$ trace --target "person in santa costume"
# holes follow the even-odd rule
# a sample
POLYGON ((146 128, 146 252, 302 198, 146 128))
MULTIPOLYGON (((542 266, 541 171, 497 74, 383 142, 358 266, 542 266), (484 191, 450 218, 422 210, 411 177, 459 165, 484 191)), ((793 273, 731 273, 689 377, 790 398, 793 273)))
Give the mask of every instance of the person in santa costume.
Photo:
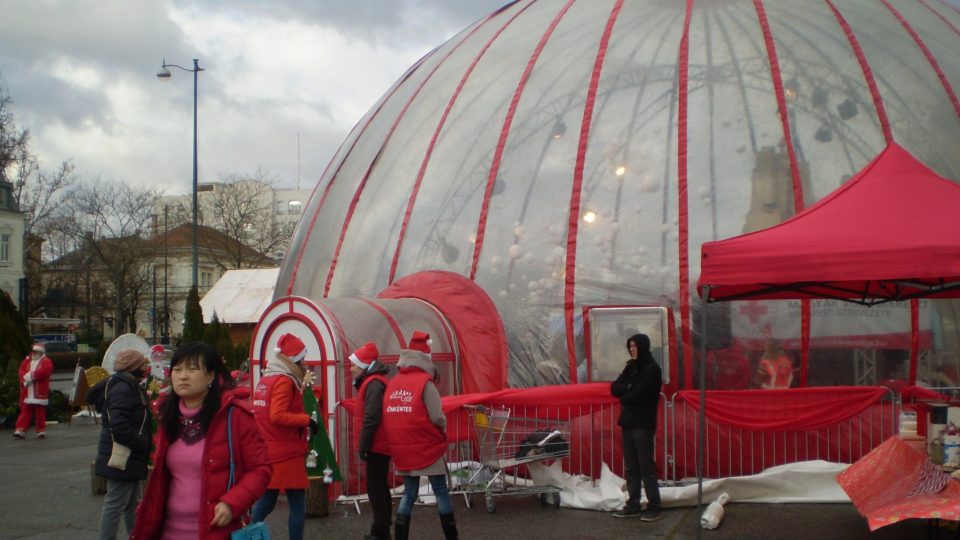
POLYGON ((305 516, 306 489, 308 485, 305 462, 309 438, 318 428, 317 422, 306 414, 303 399, 305 370, 302 365, 306 355, 305 343, 293 334, 287 333, 279 338, 274 357, 269 360, 254 392, 253 399, 253 410, 262 434, 268 448, 268 461, 273 467, 273 473, 266 492, 253 507, 252 518, 254 522, 262 522, 274 509, 280 490, 285 491, 289 505, 288 526, 288 535, 291 540, 302 540, 305 516))
POLYGON ((15 426, 14 438, 20 440, 25 439, 31 422, 35 421, 35 429, 38 438, 45 438, 46 418, 45 408, 48 403, 50 378, 53 372, 53 362, 46 356, 44 347, 40 344, 34 344, 30 354, 24 359, 19 368, 20 394, 19 400, 20 410, 15 426))
POLYGON ((442 409, 440 395, 435 383, 439 373, 431 358, 429 334, 415 330, 406 349, 402 349, 397 366, 399 372, 387 385, 383 406, 383 428, 395 466, 396 474, 404 476, 404 493, 398 506, 394 532, 395 540, 406 540, 409 535, 411 512, 419 491, 420 477, 427 476, 435 494, 443 532, 446 539, 458 539, 458 533, 448 488, 446 463, 444 455, 447 448, 446 419, 442 409))
POLYGON ((367 494, 372 508, 373 520, 367 540, 390 539, 392 500, 388 481, 389 477, 390 452, 382 427, 382 405, 390 371, 389 367, 378 360, 379 351, 375 343, 370 342, 363 345, 350 355, 351 373, 354 378, 354 385, 357 389, 357 400, 363 407, 355 409, 361 421, 357 445, 359 456, 365 464, 367 494))

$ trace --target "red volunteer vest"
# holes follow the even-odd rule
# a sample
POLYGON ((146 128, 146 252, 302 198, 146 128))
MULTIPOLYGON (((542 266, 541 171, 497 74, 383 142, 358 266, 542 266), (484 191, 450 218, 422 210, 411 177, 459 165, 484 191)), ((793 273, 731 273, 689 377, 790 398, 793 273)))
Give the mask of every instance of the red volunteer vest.
POLYGON ((445 452, 447 445, 446 437, 437 426, 430 422, 422 397, 424 387, 431 378, 426 372, 415 368, 401 368, 398 374, 389 381, 384 398, 382 427, 395 463, 396 471, 411 471, 426 468, 438 460, 445 452))
MULTIPOLYGON (((252 406, 262 437, 268 448, 269 464, 278 463, 296 457, 305 457, 308 451, 307 429, 302 427, 281 425, 270 422, 270 409, 274 388, 278 382, 286 377, 282 375, 261 377, 253 395, 252 406)), ((293 393, 288 412, 305 414, 302 396, 302 392, 297 390, 296 385, 292 383, 293 393)))
MULTIPOLYGON (((391 455, 390 448, 384 433, 384 424, 382 416, 381 422, 376 428, 370 451, 384 455, 391 455)), ((365 409, 365 393, 369 383, 375 380, 381 381, 386 388, 388 381, 384 375, 376 374, 365 378, 358 391, 358 399, 365 409)), ((362 427, 363 408, 361 408, 358 413, 361 420, 362 427)), ((358 436, 360 430, 357 430, 358 436)))

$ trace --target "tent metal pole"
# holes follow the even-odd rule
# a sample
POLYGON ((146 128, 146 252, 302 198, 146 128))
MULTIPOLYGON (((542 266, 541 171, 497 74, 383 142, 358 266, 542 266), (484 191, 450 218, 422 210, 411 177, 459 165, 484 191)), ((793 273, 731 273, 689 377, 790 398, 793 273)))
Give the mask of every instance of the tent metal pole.
MULTIPOLYGON (((703 483, 706 439, 705 430, 705 385, 707 329, 706 320, 706 301, 701 306, 701 329, 699 375, 699 399, 698 422, 697 466, 698 486, 697 511, 695 522, 697 529, 697 539, 702 539, 703 529, 700 523, 700 518, 703 512, 703 483)), ((703 298, 710 299, 710 287, 706 285, 703 298)))

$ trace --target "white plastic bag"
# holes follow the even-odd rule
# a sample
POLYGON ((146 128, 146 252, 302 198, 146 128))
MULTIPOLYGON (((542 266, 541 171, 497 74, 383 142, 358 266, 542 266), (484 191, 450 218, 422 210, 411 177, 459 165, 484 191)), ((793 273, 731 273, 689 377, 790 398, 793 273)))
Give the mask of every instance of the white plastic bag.
POLYGON ((724 515, 724 506, 729 500, 729 494, 725 492, 718 497, 716 501, 710 503, 704 512, 701 518, 701 526, 705 529, 716 529, 722 520, 724 515))

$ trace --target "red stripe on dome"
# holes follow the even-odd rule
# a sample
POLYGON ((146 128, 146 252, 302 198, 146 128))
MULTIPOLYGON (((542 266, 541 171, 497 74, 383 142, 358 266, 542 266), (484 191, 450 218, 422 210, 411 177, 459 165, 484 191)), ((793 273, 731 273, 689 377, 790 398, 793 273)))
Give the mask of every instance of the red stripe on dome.
MULTIPOLYGON (((288 285, 286 295, 291 295, 297 276, 302 257, 313 229, 321 207, 327 198, 332 181, 332 177, 324 188, 319 202, 307 228, 304 239, 300 246, 296 261, 294 265, 288 285)), ((321 179, 325 177, 337 154, 339 153, 346 141, 345 140, 338 149, 333 158, 328 163, 320 177, 321 179)), ((307 205, 307 209, 313 200, 317 191, 319 186, 313 190, 307 205)), ((341 165, 346 159, 356 142, 354 139, 354 143, 341 161, 341 165)), ((363 127, 364 130, 369 125, 369 121, 363 127)), ((348 140, 353 131, 352 129, 347 138, 348 140)), ((355 129, 360 124, 356 124, 353 129, 355 129)))
POLYGON ((910 357, 910 364, 908 382, 911 386, 916 385, 916 381, 918 365, 919 349, 919 299, 911 299, 910 303, 911 315, 911 334, 910 357))
POLYGON ((762 0, 753 0, 758 17, 768 55, 771 73, 778 109, 783 131, 783 135, 790 162, 791 175, 793 188, 794 208, 795 213, 799 213, 803 208, 803 195, 800 175, 793 141, 785 95, 776 47, 762 0))
POLYGON ((395 279, 399 258, 405 238, 406 232, 425 172, 440 134, 453 107, 474 69, 491 45, 513 21, 537 0, 533 0, 519 10, 504 23, 487 42, 476 56, 461 78, 460 82, 448 101, 429 143, 420 167, 413 187, 407 203, 396 246, 392 259, 388 277, 388 284, 392 284, 395 279))
MULTIPOLYGON (((789 116, 776 47, 762 0, 753 0, 758 17, 768 55, 772 79, 777 103, 778 111, 782 126, 784 140, 789 158, 793 190, 794 208, 795 213, 801 212, 804 205, 804 200, 801 180, 790 125, 789 116)), ((806 343, 806 347, 801 346, 802 351, 809 351, 810 328, 809 315, 809 301, 805 300, 807 304, 804 312, 807 316, 801 320, 801 344, 806 343)), ((801 353, 801 369, 808 364, 808 356, 801 353)))
POLYGON ((485 188, 477 230, 469 278, 472 282, 475 278, 480 254, 482 250, 490 199, 514 116, 520 99, 533 68, 551 35, 575 0, 568 0, 551 22, 535 48, 529 59, 515 91, 507 112, 499 137, 485 188))
POLYGON ((811 304, 810 299, 802 299, 801 304, 801 366, 799 387, 806 387, 808 379, 811 324, 811 304))
POLYGON ((605 26, 599 45, 593 68, 583 111, 568 217, 568 227, 564 287, 564 306, 569 377, 570 381, 577 382, 577 360, 575 340, 574 315, 576 258, 578 230, 583 173, 587 148, 600 76, 612 31, 624 0, 616 0, 605 26))
MULTIPOLYGON (((421 63, 425 60, 426 56, 419 60, 408 72, 406 76, 392 88, 387 96, 383 99, 374 112, 363 126, 360 132, 338 165, 336 170, 328 182, 310 220, 310 224, 299 247, 299 252, 291 275, 286 294, 291 296, 303 256, 308 247, 309 239, 314 229, 316 221, 328 195, 334 181, 337 177, 343 165, 347 160, 368 127, 393 95, 407 78, 414 73, 421 63)), ((323 178, 336 157, 336 153, 320 177, 323 178)), ((357 125, 351 130, 350 135, 356 129, 357 125)))
POLYGON ((942 69, 934 56, 920 36, 898 10, 891 5, 887 0, 880 0, 883 4, 897 19, 913 39, 920 49, 939 79, 951 102, 959 119, 960 117, 960 104, 951 84, 947 79, 942 69))
POLYGON ((849 24, 836 7, 831 0, 824 0, 833 13, 846 36, 860 65, 872 97, 885 140, 888 144, 894 141, 890 124, 873 72, 859 43, 849 24))
POLYGON ((359 298, 364 302, 368 304, 381 314, 387 322, 393 331, 399 345, 400 349, 406 349, 407 346, 401 330, 395 318, 387 312, 385 308, 379 304, 367 298, 363 298, 359 298))
POLYGON ((948 3, 943 0, 940 0, 940 3, 959 13, 960 13, 960 8, 958 8, 958 7, 948 3))
POLYGON ((678 108, 678 222, 679 243, 678 247, 679 275, 679 295, 681 326, 681 337, 683 344, 684 388, 693 388, 693 375, 690 296, 689 291, 689 243, 688 174, 688 107, 689 85, 689 29, 692 16, 693 0, 687 0, 686 5, 679 55, 678 108))
POLYGON ((477 24, 443 56, 423 79, 405 103, 403 107, 394 120, 378 151, 367 168, 350 202, 334 253, 329 268, 323 291, 323 298, 328 296, 346 234, 364 188, 379 160, 389 143, 398 125, 413 102, 435 73, 453 53, 479 29, 494 16, 496 12, 485 18, 477 24))
POLYGON ((960 36, 960 30, 940 13, 934 9, 924 0, 918 0, 921 4, 934 14, 943 22, 951 28, 956 35, 960 36))

